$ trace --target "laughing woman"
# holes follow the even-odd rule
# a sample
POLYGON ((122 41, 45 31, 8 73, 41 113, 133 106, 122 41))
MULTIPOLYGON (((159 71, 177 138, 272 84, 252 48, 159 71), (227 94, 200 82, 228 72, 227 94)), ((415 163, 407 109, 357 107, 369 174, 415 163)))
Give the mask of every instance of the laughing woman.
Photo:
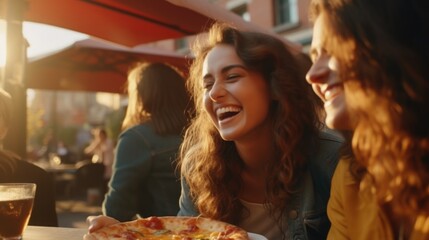
POLYGON ((191 76, 188 83, 197 106, 197 115, 187 133, 181 149, 182 189, 179 215, 199 215, 235 224, 250 232, 255 232, 263 235, 270 239, 290 239, 298 237, 302 239, 325 239, 330 225, 326 215, 326 207, 329 195, 331 177, 338 160, 338 149, 342 143, 339 139, 319 130, 318 107, 310 89, 304 81, 304 73, 282 41, 265 34, 250 32, 244 32, 219 24, 212 27, 208 39, 202 38, 197 42, 193 50, 196 57, 191 68, 191 76))

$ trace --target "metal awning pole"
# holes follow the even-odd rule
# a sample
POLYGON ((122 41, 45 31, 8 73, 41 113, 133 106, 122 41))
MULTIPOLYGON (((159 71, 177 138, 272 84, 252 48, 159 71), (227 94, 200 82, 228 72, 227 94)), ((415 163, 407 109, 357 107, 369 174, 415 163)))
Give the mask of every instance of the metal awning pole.
POLYGON ((26 7, 26 0, 0 0, 6 22, 6 44, 7 48, 6 63, 3 76, 2 87, 12 96, 13 102, 13 109, 8 133, 4 142, 4 147, 18 154, 23 158, 26 158, 26 97, 25 74, 25 67, 27 59, 26 52, 27 45, 22 32, 23 13, 26 7))

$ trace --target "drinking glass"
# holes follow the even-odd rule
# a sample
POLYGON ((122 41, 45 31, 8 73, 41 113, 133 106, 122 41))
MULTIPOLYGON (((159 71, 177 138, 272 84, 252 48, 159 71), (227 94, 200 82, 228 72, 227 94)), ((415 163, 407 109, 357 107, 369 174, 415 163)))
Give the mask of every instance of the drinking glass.
POLYGON ((22 239, 22 234, 28 223, 31 213, 33 205, 36 188, 36 184, 32 183, 7 183, 5 184, 0 184, 0 239, 5 240, 17 240, 22 239))

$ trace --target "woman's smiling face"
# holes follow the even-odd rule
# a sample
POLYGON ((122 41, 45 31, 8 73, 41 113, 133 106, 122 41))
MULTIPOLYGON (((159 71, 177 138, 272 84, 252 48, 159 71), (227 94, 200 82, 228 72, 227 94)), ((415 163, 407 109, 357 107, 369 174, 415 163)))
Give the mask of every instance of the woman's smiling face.
POLYGON ((312 85, 313 90, 319 97, 323 101, 326 114, 326 124, 329 128, 341 130, 348 130, 352 129, 352 125, 349 116, 345 95, 345 91, 343 82, 338 75, 338 65, 336 59, 327 52, 324 45, 325 34, 324 29, 324 20, 323 15, 319 15, 315 22, 313 30, 313 38, 311 46, 310 54, 313 64, 306 76, 308 83, 312 85))
POLYGON ((224 140, 236 141, 250 137, 257 137, 259 131, 264 131, 269 127, 268 120, 269 111, 271 100, 269 89, 266 81, 261 74, 247 68, 237 54, 232 46, 224 44, 220 44, 213 48, 207 55, 204 61, 202 74, 202 78, 204 90, 203 100, 205 109, 224 140))

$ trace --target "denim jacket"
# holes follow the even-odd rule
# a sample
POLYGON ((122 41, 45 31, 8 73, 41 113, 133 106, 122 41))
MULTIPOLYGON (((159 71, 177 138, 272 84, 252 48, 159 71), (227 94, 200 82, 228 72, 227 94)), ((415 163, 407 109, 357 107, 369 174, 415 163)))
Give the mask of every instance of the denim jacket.
POLYGON ((180 177, 178 172, 175 168, 175 162, 177 158, 178 149, 182 141, 181 135, 161 136, 156 133, 150 123, 150 122, 129 128, 120 135, 116 151, 113 174, 109 184, 109 191, 106 195, 102 209, 104 214, 115 218, 121 221, 128 221, 134 219, 138 213, 141 217, 175 215, 179 209, 180 185, 180 177))
MULTIPOLYGON (((286 239, 295 240, 313 240, 326 239, 330 224, 326 212, 330 191, 331 180, 339 158, 339 150, 343 141, 340 137, 326 132, 321 131, 316 151, 308 151, 312 152, 307 159, 307 166, 306 171, 301 178, 298 190, 287 204, 286 215, 287 220, 284 227, 286 230, 286 239)), ((180 199, 180 207, 179 216, 198 216, 199 214, 189 194, 189 187, 186 182, 182 178, 182 191, 180 199)), ((250 228, 245 230, 252 232, 250 228)))

